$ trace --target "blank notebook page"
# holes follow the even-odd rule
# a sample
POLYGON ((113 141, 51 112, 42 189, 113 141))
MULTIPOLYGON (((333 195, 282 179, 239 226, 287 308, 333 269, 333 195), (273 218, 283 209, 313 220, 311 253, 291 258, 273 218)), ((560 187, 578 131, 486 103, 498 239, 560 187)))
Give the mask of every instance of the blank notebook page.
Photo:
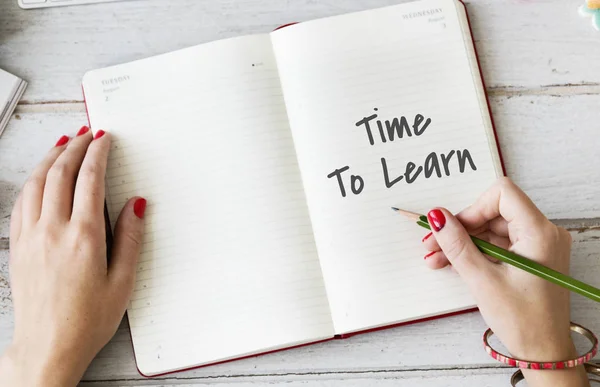
MULTIPOLYGON (((272 35, 286 102, 332 312, 336 333, 341 334, 461 310, 473 306, 474 302, 456 274, 449 269, 434 271, 428 269, 422 259, 426 252, 419 242, 426 232, 393 212, 389 207, 394 206, 424 213, 433 206, 445 206, 456 212, 467 206, 502 173, 478 70, 467 29, 464 11, 458 3, 451 0, 440 0, 414 3, 305 23, 277 31, 272 35), (364 125, 356 126, 357 122, 376 113, 382 123, 405 116, 412 127, 416 114, 432 121, 422 134, 407 135, 382 142, 376 122, 372 121, 373 146, 364 125), (428 155, 435 151, 441 164, 441 154, 449 155, 453 151, 453 156, 448 163, 449 177, 441 165, 441 179, 435 174, 426 179, 424 171, 409 184, 405 178, 387 189, 381 158, 385 158, 390 181, 402 175, 410 162, 414 162, 413 178, 418 167, 423 166, 428 155), (457 160, 457 150, 468 150, 475 165, 475 171, 467 163, 461 174, 457 160), (341 175, 347 196, 343 198, 336 177, 327 177, 332 171, 349 166, 341 175), (351 192, 351 175, 359 175, 364 181, 361 194, 351 192)), ((357 190, 361 188, 361 181, 355 180, 357 190)))
POLYGON ((269 35, 245 37, 212 43, 141 61, 88 73, 83 81, 91 123, 95 130, 106 129, 114 136, 107 177, 107 199, 113 224, 125 202, 134 195, 147 197, 146 228, 133 297, 128 314, 138 367, 143 374, 152 375, 332 337, 333 327, 297 162, 269 35))

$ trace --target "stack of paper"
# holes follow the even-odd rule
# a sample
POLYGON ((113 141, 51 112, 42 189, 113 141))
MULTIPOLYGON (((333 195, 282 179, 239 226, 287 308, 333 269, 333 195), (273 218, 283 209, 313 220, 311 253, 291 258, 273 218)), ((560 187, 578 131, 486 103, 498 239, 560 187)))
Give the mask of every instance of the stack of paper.
POLYGON ((0 69, 0 136, 7 125, 7 124, 20 98, 24 92, 27 85, 27 83, 21 79, 0 69))

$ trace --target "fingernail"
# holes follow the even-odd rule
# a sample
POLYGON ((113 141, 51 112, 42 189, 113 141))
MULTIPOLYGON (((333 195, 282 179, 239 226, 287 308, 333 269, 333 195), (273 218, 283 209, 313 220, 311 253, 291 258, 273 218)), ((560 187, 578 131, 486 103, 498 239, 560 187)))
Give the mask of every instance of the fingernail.
POLYGON ((138 198, 134 203, 134 205, 133 209, 135 214, 138 218, 143 219, 146 208, 147 203, 146 199, 142 198, 138 198))
POLYGON ((95 135, 94 138, 94 140, 96 140, 102 137, 105 133, 106 132, 102 130, 98 130, 95 135))
POLYGON ((77 136, 81 136, 85 134, 89 131, 89 127, 85 126, 82 126, 80 130, 77 132, 77 136))
POLYGON ((430 211, 427 215, 430 226, 437 232, 441 231, 445 225, 446 221, 445 217, 443 213, 443 212, 438 209, 434 209, 430 211))
POLYGON ((422 242, 424 242, 429 238, 432 236, 432 232, 430 232, 426 235, 425 236, 424 238, 423 236, 422 242))
POLYGON ((69 137, 65 135, 63 135, 57 142, 55 145, 57 147, 59 147, 65 145, 69 141, 69 137))
POLYGON ((424 259, 426 259, 434 254, 435 254, 435 252, 431 252, 424 256, 424 259))

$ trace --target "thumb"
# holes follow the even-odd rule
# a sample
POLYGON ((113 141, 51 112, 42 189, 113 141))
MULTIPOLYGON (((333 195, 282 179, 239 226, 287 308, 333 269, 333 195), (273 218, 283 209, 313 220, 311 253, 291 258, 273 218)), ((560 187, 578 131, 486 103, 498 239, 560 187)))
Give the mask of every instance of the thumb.
POLYGON ((141 249, 144 226, 144 215, 146 207, 146 199, 139 197, 134 197, 128 201, 121 212, 116 224, 114 234, 114 239, 109 270, 109 277, 116 287, 117 293, 126 293, 129 295, 133 288, 135 282, 136 266, 141 249))
POLYGON ((493 268, 494 264, 484 257, 482 253, 476 247, 467 231, 454 215, 444 208, 437 208, 430 211, 427 215, 428 220, 434 235, 440 247, 454 268, 467 283, 471 283, 476 279, 487 278, 493 268))

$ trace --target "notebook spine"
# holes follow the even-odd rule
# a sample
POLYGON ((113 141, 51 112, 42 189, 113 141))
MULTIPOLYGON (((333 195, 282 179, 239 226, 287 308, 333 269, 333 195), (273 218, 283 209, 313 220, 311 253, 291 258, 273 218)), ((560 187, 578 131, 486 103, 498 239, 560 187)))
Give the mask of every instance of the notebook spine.
POLYGON ((463 0, 458 0, 462 5, 464 7, 470 34, 480 75, 480 77, 484 91, 487 107, 491 122, 497 149, 502 169, 503 175, 507 176, 506 168, 504 160, 500 146, 498 135, 492 112, 491 106, 489 98, 487 91, 485 80, 482 73, 481 68, 481 64, 479 56, 473 35, 473 31, 467 7, 463 0))

